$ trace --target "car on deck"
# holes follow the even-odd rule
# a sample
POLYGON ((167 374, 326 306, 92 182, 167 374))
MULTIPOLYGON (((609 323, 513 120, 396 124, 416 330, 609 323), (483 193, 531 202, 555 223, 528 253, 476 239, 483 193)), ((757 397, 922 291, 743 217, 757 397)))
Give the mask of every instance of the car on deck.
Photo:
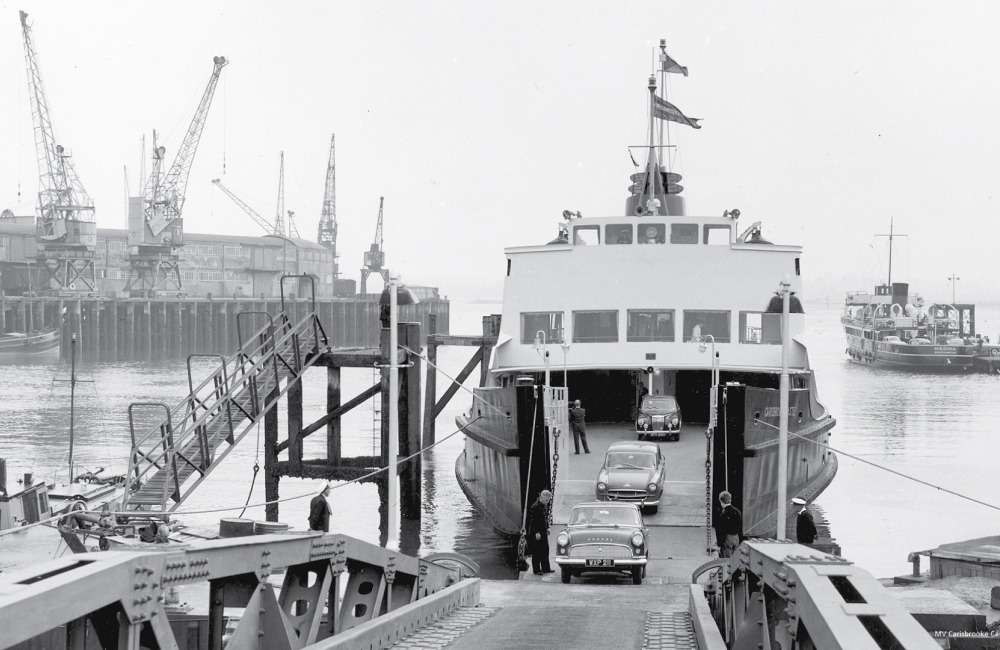
POLYGON ((636 420, 636 430, 639 440, 659 438, 667 440, 678 440, 683 421, 680 407, 675 397, 671 395, 645 395, 642 400, 636 420))
POLYGON ((633 584, 640 585, 645 576, 649 555, 649 535, 637 504, 622 502, 584 502, 573 507, 568 524, 557 536, 555 560, 560 569, 562 583, 569 583, 572 577, 588 573, 613 573, 630 575, 633 584))
POLYGON ((612 443, 609 447, 595 484, 595 498, 600 501, 618 501, 633 502, 652 513, 656 513, 662 495, 665 476, 665 459, 658 444, 650 442, 635 442, 627 441, 612 443))

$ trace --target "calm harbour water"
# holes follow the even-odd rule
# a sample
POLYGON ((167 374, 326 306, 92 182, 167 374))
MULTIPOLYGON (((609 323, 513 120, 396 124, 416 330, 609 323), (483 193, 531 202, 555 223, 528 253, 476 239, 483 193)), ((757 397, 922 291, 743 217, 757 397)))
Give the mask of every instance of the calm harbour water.
MULTIPOLYGON (((1000 506, 1000 497, 993 497, 1000 378, 981 375, 942 376, 892 372, 854 364, 847 360, 838 307, 807 304, 807 330, 804 337, 818 378, 820 399, 839 420, 831 440, 832 447, 923 480, 1000 506)), ((1000 512, 907 480, 841 455, 839 475, 817 502, 824 507, 845 556, 880 577, 909 572, 906 554, 947 542, 993 534, 1000 528, 1000 512)), ((175 403, 185 396, 186 370, 182 361, 168 364, 96 364, 80 366, 77 376, 94 382, 78 384, 76 407, 76 463, 90 469, 105 465, 107 473, 125 473, 129 448, 127 405, 134 401, 175 403)), ((36 365, 0 367, 0 457, 8 458, 8 482, 29 471, 50 482, 61 464, 64 479, 69 417, 69 384, 52 380, 69 378, 69 366, 36 365)), ((464 443, 460 433, 444 441, 424 457, 424 504, 419 536, 420 554, 447 550, 466 554, 480 563, 486 578, 514 578, 514 551, 475 513, 455 481, 454 462, 464 443)), ((241 505, 246 501, 258 452, 257 431, 251 431, 183 506, 186 511, 241 505)), ((332 530, 378 543, 377 488, 367 485, 347 485, 331 492, 332 530)), ((343 417, 344 456, 371 455, 376 448, 371 403, 343 417)), ((481 316, 500 310, 497 304, 451 304, 452 334, 474 334, 481 331, 481 316)), ((304 395, 305 421, 311 422, 324 414, 326 373, 314 371, 306 375, 304 395)), ((461 390, 436 422, 438 441, 455 432, 454 417, 469 406, 470 395, 461 390)), ((372 385, 372 370, 344 370, 342 393, 346 399, 372 385)), ((280 504, 281 520, 301 529, 307 525, 308 498, 280 504)), ((445 372, 455 375, 472 354, 472 348, 441 348, 438 359, 445 372)), ((993 338, 1000 333, 1000 307, 978 307, 977 330, 993 338)), ((284 478, 281 482, 281 497, 315 494, 319 482, 284 478)), ((185 523, 215 525, 220 517, 240 515, 237 511, 184 516, 185 523)), ((306 440, 305 457, 319 457, 326 451, 322 432, 306 440)), ((252 504, 264 501, 263 475, 259 475, 250 498, 252 504)), ((263 519, 263 507, 249 508, 244 516, 263 519)), ((438 377, 439 394, 446 389, 446 378, 438 377)), ((466 385, 471 387, 479 376, 475 372, 466 385)))

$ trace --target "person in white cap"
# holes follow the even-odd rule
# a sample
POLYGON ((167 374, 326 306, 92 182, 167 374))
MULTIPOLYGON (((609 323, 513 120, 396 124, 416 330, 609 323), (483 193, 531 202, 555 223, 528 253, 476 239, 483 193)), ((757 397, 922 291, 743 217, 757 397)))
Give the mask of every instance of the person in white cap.
POLYGON ((818 534, 812 514, 807 509, 807 502, 801 498, 797 497, 792 499, 792 503, 799 508, 797 516, 796 531, 796 541, 801 544, 812 544, 818 536, 818 534))

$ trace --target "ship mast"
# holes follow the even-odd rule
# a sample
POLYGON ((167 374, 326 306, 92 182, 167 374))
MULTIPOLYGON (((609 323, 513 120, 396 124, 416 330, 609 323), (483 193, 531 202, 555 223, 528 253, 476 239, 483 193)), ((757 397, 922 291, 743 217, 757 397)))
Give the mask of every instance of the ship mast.
POLYGON ((888 285, 891 289, 892 284, 891 280, 892 262, 892 251, 893 229, 893 218, 891 217, 890 223, 889 246, 889 252, 888 275, 888 285))

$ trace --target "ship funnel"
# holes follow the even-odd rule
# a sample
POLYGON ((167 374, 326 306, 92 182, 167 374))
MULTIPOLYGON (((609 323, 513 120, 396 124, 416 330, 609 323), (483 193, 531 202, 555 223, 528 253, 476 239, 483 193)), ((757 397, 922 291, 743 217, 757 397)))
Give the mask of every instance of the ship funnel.
POLYGON ((908 300, 908 283, 892 283, 892 304, 899 305, 901 308, 907 304, 908 300))

